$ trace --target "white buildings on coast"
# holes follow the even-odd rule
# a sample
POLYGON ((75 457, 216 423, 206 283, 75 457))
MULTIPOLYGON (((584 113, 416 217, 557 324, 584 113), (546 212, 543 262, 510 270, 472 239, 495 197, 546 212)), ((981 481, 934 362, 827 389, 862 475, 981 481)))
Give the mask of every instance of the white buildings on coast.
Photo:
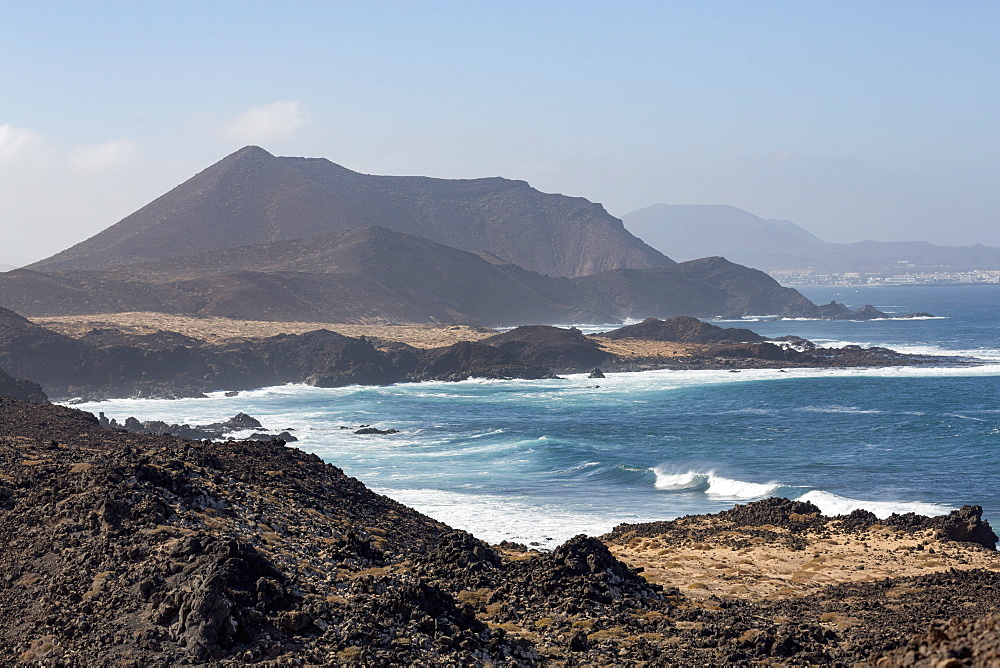
POLYGON ((1000 283, 1000 270, 976 270, 952 272, 909 271, 889 274, 883 273, 850 272, 838 273, 821 273, 808 270, 772 270, 767 272, 781 284, 787 286, 828 285, 858 286, 869 285, 920 285, 943 284, 973 284, 1000 283))

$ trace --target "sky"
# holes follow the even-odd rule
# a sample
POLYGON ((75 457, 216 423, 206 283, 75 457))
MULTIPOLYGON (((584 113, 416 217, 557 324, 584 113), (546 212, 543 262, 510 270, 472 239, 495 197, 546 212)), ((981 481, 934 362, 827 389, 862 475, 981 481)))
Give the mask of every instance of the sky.
POLYGON ((94 235, 243 145, 256 144, 277 155, 323 157, 360 172, 461 178, 501 176, 526 180, 538 189, 597 200, 616 216, 656 203, 734 205, 766 218, 790 219, 827 241, 920 240, 953 245, 1000 244, 1000 2, 987 1, 686 2, 476 2, 254 2, 136 2, 0 0, 0 263, 26 265, 94 235))

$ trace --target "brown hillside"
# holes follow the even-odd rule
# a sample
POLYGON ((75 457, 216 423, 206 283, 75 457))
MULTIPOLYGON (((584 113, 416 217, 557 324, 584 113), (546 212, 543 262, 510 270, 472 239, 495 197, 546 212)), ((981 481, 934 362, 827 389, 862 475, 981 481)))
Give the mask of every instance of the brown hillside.
POLYGON ((217 249, 180 257, 96 271, 42 272, 25 268, 0 275, 0 305, 31 317, 148 311, 253 320, 359 323, 440 323, 486 325, 618 321, 625 318, 735 315, 784 313, 798 315, 817 308, 798 292, 782 287, 766 274, 716 258, 648 269, 625 269, 574 279, 553 277, 526 270, 483 253, 471 253, 378 226, 341 230, 305 239, 293 239, 236 248, 217 249))
POLYGON ((671 260, 626 231, 621 221, 611 216, 599 205, 580 198, 541 193, 524 182, 499 178, 452 180, 418 177, 372 176, 357 173, 323 159, 278 158, 257 147, 246 147, 213 165, 101 233, 30 267, 37 270, 105 269, 135 262, 172 258, 203 251, 309 237, 350 227, 379 225, 470 251, 484 250, 528 269, 550 275, 577 276, 620 268, 641 268, 672 264, 671 260))

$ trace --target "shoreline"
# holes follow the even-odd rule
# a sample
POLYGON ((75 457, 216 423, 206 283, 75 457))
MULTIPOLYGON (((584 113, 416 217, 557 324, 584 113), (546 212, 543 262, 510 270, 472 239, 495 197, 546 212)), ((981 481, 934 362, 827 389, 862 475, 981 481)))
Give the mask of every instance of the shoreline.
POLYGON ((0 501, 0 535, 8 545, 0 564, 0 610, 12 623, 0 630, 0 648, 21 660, 71 664, 83 660, 137 664, 304 661, 308 664, 520 663, 734 665, 777 663, 849 665, 907 651, 910 641, 949 619, 949 632, 917 648, 918 657, 936 655, 942 643, 971 638, 970 656, 987 656, 967 625, 997 609, 1000 574, 995 535, 973 506, 934 519, 900 514, 881 521, 862 511, 835 518, 821 517, 813 505, 775 498, 708 515, 618 527, 599 539, 578 535, 546 554, 509 543, 492 546, 377 494, 335 467, 278 441, 209 443, 166 436, 139 436, 100 427, 90 415, 70 408, 0 399, 0 501))
MULTIPOLYGON (((363 454, 370 450, 423 448, 428 442, 425 422, 408 421, 409 411, 354 414, 353 397, 368 397, 361 386, 342 388, 316 388, 304 384, 259 390, 228 397, 221 392, 204 399, 172 406, 173 400, 119 400, 111 404, 70 404, 97 414, 100 410, 121 422, 131 417, 150 422, 151 433, 185 434, 166 425, 170 422, 217 423, 239 411, 251 412, 277 438, 286 428, 300 441, 293 445, 341 466, 385 495, 456 526, 494 540, 512 540, 550 545, 583 530, 591 522, 581 504, 550 501, 543 491, 537 502, 526 503, 485 490, 468 493, 455 485, 399 482, 370 471, 363 454), (323 406, 344 406, 345 413, 294 419, 285 415, 285 405, 298 406, 306 413, 323 406), (467 502, 483 509, 506 519, 487 529, 464 509, 467 502), (355 426, 372 424, 380 435, 353 436, 355 426), (545 513, 549 509, 546 522, 531 522, 531 512, 545 513)), ((648 520, 694 512, 710 512, 739 503, 776 495, 815 503, 823 512, 834 515, 862 507, 883 517, 893 512, 946 513, 960 505, 961 495, 896 493, 883 495, 859 488, 840 488, 835 481, 819 481, 787 471, 780 475, 752 468, 721 467, 724 472, 716 475, 715 460, 701 468, 660 466, 663 458, 624 462, 639 467, 631 479, 647 507, 627 506, 629 513, 597 513, 602 531, 618 523, 648 520), (660 480, 666 478, 690 477, 687 481, 660 480)), ((538 392, 555 397, 608 394, 608 400, 657 387, 664 381, 676 388, 691 383, 733 383, 865 377, 881 379, 886 372, 897 378, 912 377, 907 367, 890 369, 800 369, 782 373, 766 370, 731 374, 726 371, 688 373, 671 382, 672 371, 647 372, 648 376, 617 374, 599 382, 583 376, 539 381, 469 381, 451 389, 451 382, 433 381, 378 394, 381 401, 402 402, 431 393, 448 395, 505 396, 512 392, 538 392)), ((441 437, 476 448, 479 436, 488 435, 491 449, 518 442, 519 436, 494 436, 488 426, 478 431, 457 427, 441 437)), ((992 496, 987 504, 989 517, 996 521, 996 508, 992 496)), ((628 441, 609 438, 605 442, 624 444, 628 441)), ((392 471, 389 460, 377 466, 392 471)), ((955 374, 955 370, 941 369, 942 373, 955 374)), ((917 370, 925 378, 930 370, 917 370)))
POLYGON ((774 342, 745 329, 726 329, 688 317, 649 321, 598 334, 584 335, 578 329, 547 326, 524 326, 498 333, 493 329, 454 325, 330 325, 326 323, 279 323, 135 313, 35 319, 36 325, 50 326, 52 336, 66 337, 60 345, 87 346, 92 356, 129 354, 144 370, 125 370, 102 380, 84 380, 58 385, 38 379, 52 396, 61 400, 127 397, 196 397, 219 390, 240 391, 298 381, 325 387, 356 384, 381 385, 429 380, 459 380, 472 377, 537 379, 572 373, 672 370, 725 370, 735 372, 754 369, 847 368, 916 366, 982 366, 991 362, 970 357, 903 353, 884 348, 847 345, 841 348, 822 348, 793 335, 774 342), (178 373, 176 369, 189 367, 188 355, 195 355, 203 370, 178 373), (222 368, 245 369, 234 373, 218 371, 222 368), (621 334, 627 330, 641 330, 640 334, 621 334), (315 329, 327 326, 340 330, 315 329))

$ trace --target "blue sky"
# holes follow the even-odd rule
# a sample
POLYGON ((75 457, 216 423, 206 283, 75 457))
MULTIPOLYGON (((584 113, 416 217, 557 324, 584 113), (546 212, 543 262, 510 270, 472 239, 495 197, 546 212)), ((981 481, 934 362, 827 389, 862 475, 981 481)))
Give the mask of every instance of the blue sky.
POLYGON ((791 219, 829 241, 924 239, 939 243, 1000 245, 1000 3, 994 2, 398 2, 73 2, 0 1, 0 218, 4 239, 0 262, 26 264, 92 235, 244 144, 258 144, 278 155, 322 156, 361 172, 459 177, 498 176, 525 179, 543 191, 587 197, 617 215, 658 202, 732 204, 764 217, 791 219))

